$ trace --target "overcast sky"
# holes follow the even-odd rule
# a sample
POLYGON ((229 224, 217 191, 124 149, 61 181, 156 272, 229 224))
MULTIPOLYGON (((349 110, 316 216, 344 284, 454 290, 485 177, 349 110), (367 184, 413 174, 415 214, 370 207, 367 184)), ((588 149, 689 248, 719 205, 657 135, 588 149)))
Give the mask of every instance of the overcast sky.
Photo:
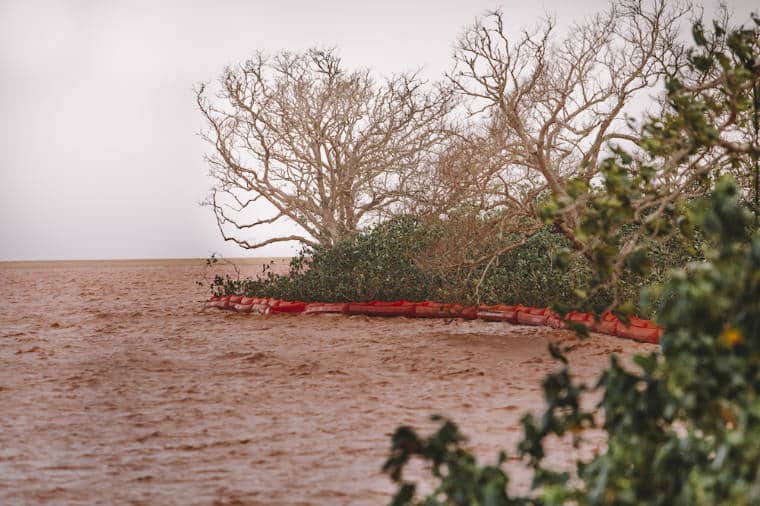
MULTIPOLYGON (((196 134, 204 126, 194 105, 193 84, 216 78, 225 65, 241 61, 258 49, 272 52, 282 49, 301 50, 311 46, 338 46, 347 66, 368 66, 385 75, 424 66, 426 76, 437 77, 449 67, 452 44, 459 32, 485 10, 501 6, 513 28, 534 24, 547 11, 556 15, 561 26, 578 17, 606 7, 606 0, 516 1, 450 0, 361 2, 357 1, 138 1, 70 1, 0 0, 0 260, 201 257, 217 251, 227 256, 252 255, 220 240, 211 211, 199 205, 211 184, 202 157, 206 147, 196 134)), ((281 245, 253 252, 254 256, 291 254, 291 249, 281 245)), ((736 0, 728 5, 744 16, 756 3, 736 0)))

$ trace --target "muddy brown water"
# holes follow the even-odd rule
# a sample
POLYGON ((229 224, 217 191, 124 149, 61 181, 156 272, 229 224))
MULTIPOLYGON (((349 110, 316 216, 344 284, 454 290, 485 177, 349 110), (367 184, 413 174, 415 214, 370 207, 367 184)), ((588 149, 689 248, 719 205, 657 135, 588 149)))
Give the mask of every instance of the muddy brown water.
MULTIPOLYGON (((519 418, 527 411, 538 412, 542 405, 540 379, 556 367, 546 352, 548 342, 564 341, 574 346, 569 358, 577 377, 592 382, 613 352, 627 357, 654 347, 600 335, 580 342, 570 332, 497 323, 332 316, 255 316, 200 309, 208 291, 194 283, 213 275, 200 261, 152 262, 0 263, 0 504, 387 504, 394 487, 380 469, 390 447, 389 436, 400 423, 430 429, 429 414, 441 413, 453 418, 470 437, 469 446, 483 460, 494 461, 501 447, 511 452, 521 437, 519 418)), ((550 461, 562 468, 578 457, 563 440, 550 442, 550 461)), ((509 460, 513 490, 526 490, 530 479, 518 460, 509 460)), ((601 434, 589 434, 588 452, 604 446, 601 434)), ((261 268, 248 262, 243 272, 256 273, 261 268)))

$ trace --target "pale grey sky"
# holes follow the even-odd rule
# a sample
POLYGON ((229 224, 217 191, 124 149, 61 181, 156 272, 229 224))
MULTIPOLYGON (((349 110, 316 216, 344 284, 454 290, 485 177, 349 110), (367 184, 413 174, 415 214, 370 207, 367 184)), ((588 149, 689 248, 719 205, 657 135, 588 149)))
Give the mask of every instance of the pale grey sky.
MULTIPOLYGON (((225 65, 242 61, 258 49, 273 52, 282 49, 301 50, 314 45, 338 47, 347 66, 370 66, 383 75, 424 66, 426 75, 435 78, 449 67, 452 44, 459 32, 487 9, 501 6, 513 28, 534 24, 547 11, 556 15, 561 25, 606 7, 607 0, 525 0, 327 1, 218 1, 214 2, 74 0, 68 1, 0 0, 0 260, 192 257, 204 257, 215 251, 231 257, 252 254, 220 240, 211 211, 198 205, 211 185, 202 157, 206 147, 196 135, 203 125, 195 106, 192 88, 196 82, 215 79, 225 65)), ((757 6, 753 1, 736 0, 728 5, 742 16, 757 6)), ((291 254, 293 249, 280 245, 254 252, 255 256, 291 254)))

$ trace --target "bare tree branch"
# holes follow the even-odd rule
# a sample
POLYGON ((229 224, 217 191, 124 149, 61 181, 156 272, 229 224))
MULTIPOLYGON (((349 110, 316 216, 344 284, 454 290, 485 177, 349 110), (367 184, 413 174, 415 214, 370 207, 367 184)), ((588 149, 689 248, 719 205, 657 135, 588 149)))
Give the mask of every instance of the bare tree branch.
MULTIPOLYGON (((464 209, 494 223, 495 227, 516 242, 541 227, 540 204, 550 197, 569 201, 568 181, 576 179, 590 186, 598 179, 602 160, 611 153, 607 143, 614 140, 636 146, 642 135, 628 124, 625 116, 637 113, 643 98, 652 103, 647 94, 679 65, 684 51, 679 39, 679 22, 690 12, 690 3, 667 0, 614 0, 609 9, 572 26, 565 38, 556 37, 555 20, 548 18, 534 30, 526 30, 514 37, 508 34, 502 11, 491 12, 464 32, 456 43, 453 68, 446 78, 467 107, 469 115, 468 133, 454 138, 447 154, 438 160, 435 183, 429 189, 430 214, 441 215, 460 213, 464 209)), ((580 248, 574 229, 578 220, 578 206, 566 206, 559 227, 580 248)), ((494 242, 493 255, 505 250, 505 245, 494 242)), ((469 260, 488 260, 488 256, 469 260)))
POLYGON ((372 218, 382 218, 397 211, 412 192, 410 185, 414 174, 431 163, 436 145, 447 136, 446 118, 453 105, 453 97, 445 88, 431 86, 413 73, 398 75, 381 82, 375 81, 367 70, 347 71, 334 50, 311 49, 303 53, 282 52, 272 57, 259 53, 241 65, 224 69, 217 92, 213 97, 205 85, 197 87, 197 102, 209 128, 202 135, 213 148, 207 159, 215 181, 213 206, 223 237, 246 248, 256 248, 273 242, 295 240, 305 244, 330 246, 372 218), (304 233, 254 240, 241 238, 242 231, 259 233, 264 226, 276 234, 273 224, 281 219, 295 224, 304 233), (275 216, 263 218, 251 216, 260 211, 262 202, 274 210, 275 216), (236 204, 235 208, 221 205, 222 201, 236 204))

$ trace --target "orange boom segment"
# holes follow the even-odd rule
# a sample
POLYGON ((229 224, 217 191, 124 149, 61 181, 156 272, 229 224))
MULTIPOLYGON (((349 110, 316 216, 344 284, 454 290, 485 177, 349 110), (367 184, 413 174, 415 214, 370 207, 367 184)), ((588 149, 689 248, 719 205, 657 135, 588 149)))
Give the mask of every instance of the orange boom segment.
POLYGON ((536 326, 547 326, 559 329, 568 328, 568 322, 578 324, 596 332, 638 341, 657 344, 664 330, 652 321, 631 317, 627 325, 623 324, 613 313, 605 312, 597 322, 592 314, 572 311, 564 317, 548 308, 527 307, 522 305, 463 306, 459 304, 441 303, 429 301, 416 303, 402 300, 389 302, 381 301, 338 303, 308 303, 297 301, 284 301, 279 299, 236 296, 214 296, 204 303, 205 308, 231 309, 243 313, 266 314, 340 314, 395 317, 401 316, 422 318, 471 319, 536 326))
POLYGON ((524 325, 541 326, 546 325, 549 315, 547 314, 548 310, 544 308, 527 307, 517 312, 517 323, 524 325))
POLYGON ((386 302, 373 301, 366 303, 349 303, 347 309, 347 313, 353 315, 382 316, 404 316, 409 317, 415 315, 415 304, 404 301, 386 302))
POLYGON ((304 313, 309 314, 324 314, 347 313, 349 304, 347 303, 311 303, 306 306, 304 313))

